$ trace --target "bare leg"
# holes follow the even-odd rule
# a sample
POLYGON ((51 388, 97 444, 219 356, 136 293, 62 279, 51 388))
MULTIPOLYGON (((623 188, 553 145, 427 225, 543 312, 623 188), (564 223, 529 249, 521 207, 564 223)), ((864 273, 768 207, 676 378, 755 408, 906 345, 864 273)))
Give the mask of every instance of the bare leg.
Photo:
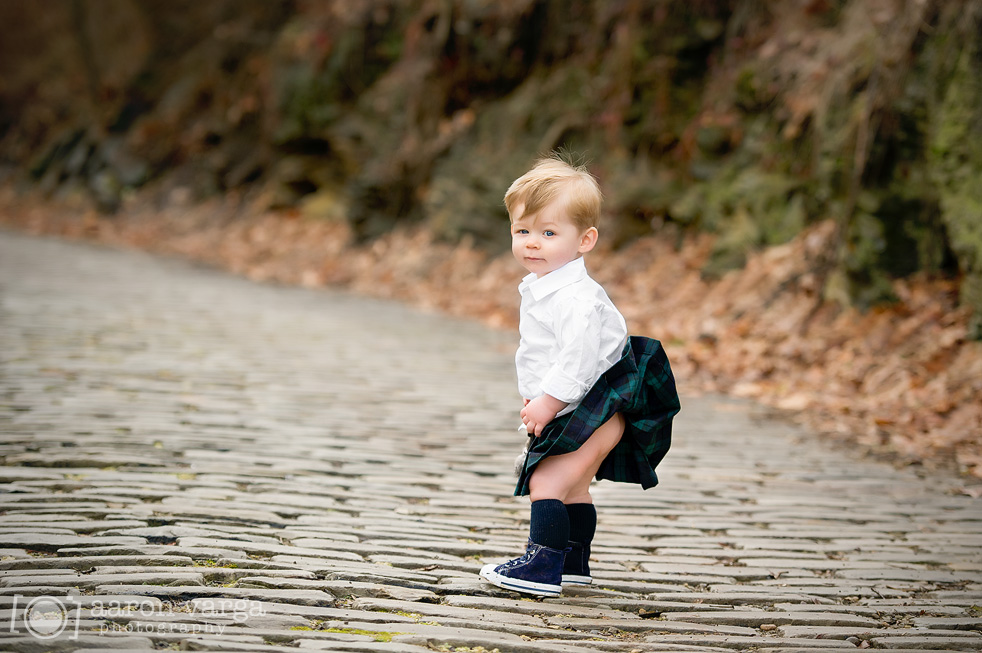
POLYGON ((541 461, 533 473, 529 485, 531 500, 556 499, 568 504, 577 503, 592 503, 589 487, 601 464, 623 435, 625 423, 623 417, 618 413, 598 428, 579 449, 571 453, 548 457, 541 461))
POLYGON ((616 414, 600 427, 575 452, 546 458, 535 468, 529 484, 531 498, 533 503, 529 545, 525 555, 501 565, 488 564, 481 569, 480 576, 497 586, 539 596, 557 596, 561 592, 563 583, 588 584, 592 581, 585 561, 589 555, 589 542, 568 543, 569 524, 567 519, 564 527, 562 518, 568 517, 568 507, 554 504, 592 503, 589 487, 601 463, 623 435, 625 423, 621 414, 616 414), (566 552, 575 550, 582 564, 571 566, 570 574, 566 574, 566 552), (563 540, 558 544, 554 542, 558 537, 563 540))

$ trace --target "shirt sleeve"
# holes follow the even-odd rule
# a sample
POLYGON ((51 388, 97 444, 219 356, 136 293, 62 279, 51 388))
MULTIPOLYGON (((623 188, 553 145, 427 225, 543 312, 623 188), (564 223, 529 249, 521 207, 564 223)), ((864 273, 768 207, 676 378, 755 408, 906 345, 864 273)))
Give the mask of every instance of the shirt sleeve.
POLYGON ((575 403, 580 401, 594 384, 600 355, 601 332, 602 322, 598 306, 592 302, 571 301, 555 317, 554 331, 557 337, 558 351, 555 361, 542 380, 540 385, 541 391, 567 403, 575 403))

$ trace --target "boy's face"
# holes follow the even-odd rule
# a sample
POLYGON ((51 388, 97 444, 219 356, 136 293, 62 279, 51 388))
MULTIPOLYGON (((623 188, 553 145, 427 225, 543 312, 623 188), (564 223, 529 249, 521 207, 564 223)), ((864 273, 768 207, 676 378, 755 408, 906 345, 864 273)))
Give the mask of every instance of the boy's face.
POLYGON ((540 277, 559 268, 593 248, 597 238, 597 230, 592 227, 582 232, 567 216, 561 201, 554 201, 532 216, 524 216, 524 205, 516 205, 511 226, 513 255, 526 269, 540 277))

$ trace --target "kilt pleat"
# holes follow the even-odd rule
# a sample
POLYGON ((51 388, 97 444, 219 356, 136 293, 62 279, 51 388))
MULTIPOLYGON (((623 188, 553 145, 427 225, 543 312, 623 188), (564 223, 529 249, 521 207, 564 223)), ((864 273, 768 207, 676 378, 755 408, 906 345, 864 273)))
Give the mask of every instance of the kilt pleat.
POLYGON ((597 479, 641 484, 645 490, 658 484, 655 468, 665 456, 671 446, 672 420, 681 408, 675 382, 666 353, 658 340, 639 336, 630 336, 620 359, 599 378, 573 412, 553 420, 547 425, 540 436, 532 441, 515 489, 515 496, 529 495, 529 480, 538 463, 547 456, 560 455, 577 450, 596 430, 616 413, 621 413, 625 420, 624 436, 602 463, 596 475, 597 479))

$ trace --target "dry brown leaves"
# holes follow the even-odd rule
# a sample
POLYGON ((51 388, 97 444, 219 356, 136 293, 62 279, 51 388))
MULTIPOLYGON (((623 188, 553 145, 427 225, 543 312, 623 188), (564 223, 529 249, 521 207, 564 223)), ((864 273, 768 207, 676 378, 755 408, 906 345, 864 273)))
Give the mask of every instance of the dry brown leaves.
MULTIPOLYGON (((689 239, 678 249, 655 237, 640 239, 623 250, 590 253, 587 265, 624 313, 633 332, 659 338, 668 350, 682 393, 711 391, 751 398, 787 414, 844 444, 903 463, 950 469, 982 479, 982 343, 966 341, 967 312, 957 307, 954 282, 924 279, 898 281, 895 290, 902 301, 898 305, 863 313, 821 303, 813 262, 832 232, 831 224, 819 224, 789 244, 769 249, 751 258, 746 268, 709 283, 699 273, 713 242, 706 236, 689 239)), ((310 220, 296 213, 245 212, 228 201, 156 210, 133 202, 121 216, 106 218, 80 208, 18 197, 10 190, 0 193, 1 222, 32 233, 78 238, 180 256, 219 266, 252 279, 302 285, 346 287, 357 293, 409 302, 426 309, 479 319, 497 328, 515 328, 517 313, 517 284, 524 272, 507 254, 491 258, 469 244, 454 246, 437 242, 423 230, 400 230, 365 246, 355 246, 345 224, 310 220)))

